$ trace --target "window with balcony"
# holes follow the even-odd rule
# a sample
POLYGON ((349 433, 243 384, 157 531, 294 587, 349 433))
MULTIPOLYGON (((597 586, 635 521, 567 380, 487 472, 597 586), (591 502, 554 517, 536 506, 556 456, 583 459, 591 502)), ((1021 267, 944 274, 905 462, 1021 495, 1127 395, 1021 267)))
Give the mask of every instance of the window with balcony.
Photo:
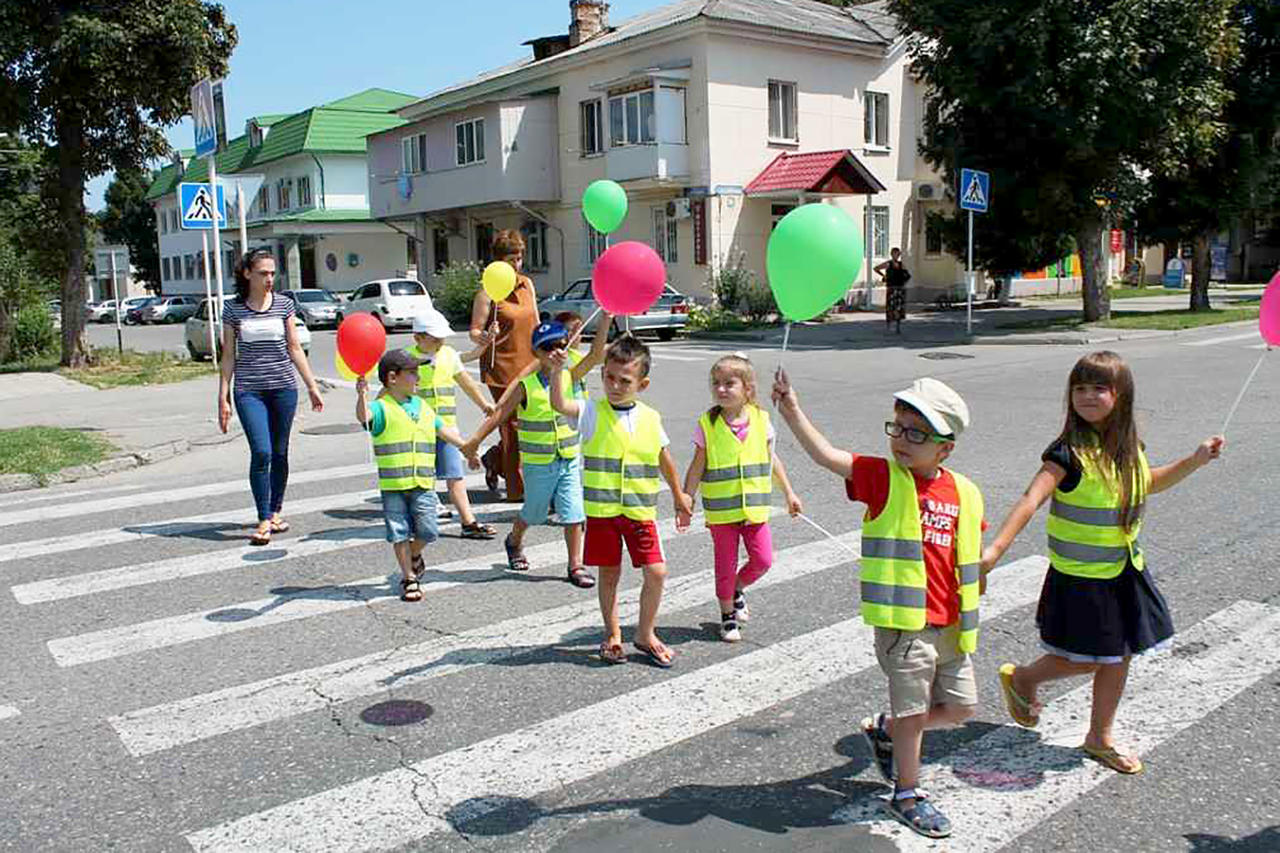
POLYGON ((297 179, 297 190, 299 206, 305 207, 313 205, 313 199, 310 184, 310 176, 304 176, 297 179))
POLYGON ((463 166, 485 161, 485 122, 483 118, 463 122, 455 125, 456 147, 456 165, 463 166))
POLYGON ((547 233, 547 227, 545 223, 537 220, 532 220, 524 224, 521 229, 526 245, 524 267, 530 270, 545 270, 549 268, 547 233))
POLYGON ((604 151, 602 116, 602 105, 599 99, 584 102, 580 104, 581 155, 586 156, 598 154, 604 151))
POLYGON ((417 174, 425 171, 427 159, 426 154, 427 146, 426 142, 427 138, 425 134, 416 134, 402 139, 402 173, 409 174, 417 174))
POLYGON ((888 94, 867 91, 864 97, 864 134, 866 145, 888 148, 889 144, 889 98, 888 94))
POLYGON ((798 142, 798 120, 796 83, 771 80, 768 83, 769 124, 768 136, 771 141, 790 142, 798 142))
POLYGON ((677 220, 672 216, 668 215, 668 206, 664 204, 653 209, 654 231, 653 245, 656 252, 666 263, 673 264, 678 262, 678 241, 677 220))
POLYGON ((871 215, 872 249, 874 257, 887 257, 889 253, 890 208, 886 206, 871 206, 871 215))
POLYGON ((656 141, 655 97, 652 88, 609 98, 610 124, 610 147, 651 143, 656 141))

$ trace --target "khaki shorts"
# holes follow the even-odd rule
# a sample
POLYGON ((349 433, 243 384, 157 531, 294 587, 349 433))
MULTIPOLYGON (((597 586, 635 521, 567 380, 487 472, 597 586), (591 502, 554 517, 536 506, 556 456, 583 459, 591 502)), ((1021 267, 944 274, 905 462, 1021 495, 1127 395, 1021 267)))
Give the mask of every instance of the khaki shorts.
POLYGON ((955 624, 941 628, 927 626, 921 631, 907 631, 875 627, 875 645, 878 662, 889 680, 890 705, 893 718, 905 717, 926 713, 935 705, 946 704, 973 706, 978 702, 974 669, 970 655, 958 650, 959 625, 955 624))

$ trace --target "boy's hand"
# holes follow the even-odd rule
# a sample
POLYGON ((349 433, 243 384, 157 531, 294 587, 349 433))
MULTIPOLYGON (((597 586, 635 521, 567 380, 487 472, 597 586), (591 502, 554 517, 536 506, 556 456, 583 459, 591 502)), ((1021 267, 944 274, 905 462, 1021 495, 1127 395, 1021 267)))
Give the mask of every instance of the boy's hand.
POLYGON ((691 525, 692 515, 682 509, 678 509, 676 515, 676 530, 679 532, 684 532, 688 530, 691 525))
POLYGON ((1194 453, 1194 458, 1197 465, 1202 466, 1206 465, 1210 462, 1219 458, 1223 449, 1225 448, 1225 438, 1219 435, 1215 435, 1201 443, 1194 453))
POLYGON ((465 441, 459 448, 462 455, 470 460, 470 458, 477 455, 479 443, 474 437, 465 441))
POLYGON ((798 398, 791 384, 785 369, 779 367, 775 374, 771 398, 775 407, 785 415, 795 414, 799 409, 798 398))
POLYGON ((496 411, 496 407, 492 404, 486 403, 480 407, 483 414, 487 418, 493 415, 496 411))
POLYGON ((995 566, 1001 554, 992 546, 987 546, 982 553, 980 561, 980 569, 983 574, 991 571, 995 566))
POLYGON ((363 396, 367 393, 368 387, 368 382, 365 376, 362 375, 357 378, 355 385, 358 395, 363 396))
POLYGON ((568 351, 566 347, 549 353, 548 358, 552 365, 554 374, 562 371, 568 365, 568 351))
POLYGON ((682 513, 692 517, 693 511, 693 503, 689 495, 682 492, 677 492, 673 494, 673 499, 677 516, 682 513))
POLYGON ((988 570, 984 568, 980 568, 979 587, 979 592, 980 596, 985 594, 987 587, 987 580, 988 570))
POLYGON ((785 498, 789 515, 794 518, 802 513, 803 507, 801 500, 793 491, 786 493, 785 498))

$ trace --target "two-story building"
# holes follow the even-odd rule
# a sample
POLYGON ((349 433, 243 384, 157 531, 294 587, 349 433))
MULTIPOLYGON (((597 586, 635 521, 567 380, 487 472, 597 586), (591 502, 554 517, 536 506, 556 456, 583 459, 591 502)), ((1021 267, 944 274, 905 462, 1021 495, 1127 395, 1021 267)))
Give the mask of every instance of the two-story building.
MULTIPOLYGON (((217 158, 218 177, 251 174, 264 177, 259 189, 247 200, 247 236, 249 247, 270 246, 276 254, 279 288, 320 288, 344 292, 372 279, 410 275, 415 268, 412 237, 370 216, 367 193, 366 135, 402 125, 405 121, 392 111, 417 101, 414 96, 380 89, 372 89, 294 114, 264 115, 248 119, 244 135, 231 140, 217 158)), ((201 232, 180 229, 177 193, 178 183, 207 181, 207 163, 185 151, 159 173, 146 195, 155 208, 164 294, 203 293, 204 280, 201 232)), ((228 224, 222 231, 224 288, 232 287, 232 268, 240 251, 234 193, 227 196, 228 224)))
POLYGON ((499 228, 521 228, 527 237, 526 265, 544 295, 583 275, 612 239, 649 242, 667 263, 672 285, 705 298, 709 277, 728 263, 740 263, 764 276, 766 242, 775 222, 798 204, 817 200, 842 206, 863 225, 869 260, 859 285, 872 281, 871 266, 902 247, 917 298, 963 281, 963 265, 943 250, 941 236, 926 226, 926 212, 955 204, 938 177, 917 154, 924 93, 910 71, 904 42, 881 1, 844 9, 808 0, 679 0, 611 27, 603 0, 570 0, 570 33, 532 39, 530 56, 397 109, 405 123, 369 136, 369 194, 372 216, 413 231, 425 248, 427 268, 437 270, 451 259, 487 261, 491 236, 499 228), (592 230, 581 215, 582 190, 600 177, 621 182, 631 207, 624 225, 608 239, 592 230))

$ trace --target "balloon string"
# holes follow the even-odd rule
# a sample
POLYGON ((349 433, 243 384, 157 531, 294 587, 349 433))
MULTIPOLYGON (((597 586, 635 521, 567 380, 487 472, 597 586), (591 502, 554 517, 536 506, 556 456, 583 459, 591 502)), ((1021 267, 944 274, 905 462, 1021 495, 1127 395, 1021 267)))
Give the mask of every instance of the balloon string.
POLYGON ((1229 411, 1223 424, 1220 434, 1225 437, 1227 428, 1241 403, 1251 383, 1266 357, 1270 351, 1270 346, 1263 352, 1252 370, 1229 411))
POLYGON ((784 354, 787 350, 789 342, 789 338, 793 324, 788 320, 785 327, 784 336, 782 344, 782 351, 784 354))
POLYGON ((588 319, 581 324, 576 332, 569 340, 567 346, 571 350, 582 336, 588 326, 600 313, 604 308, 598 305, 594 312, 590 315, 588 319))
POLYGON ((839 547, 843 549, 857 559, 861 559, 861 554, 850 547, 833 534, 814 521, 803 513, 798 513, 795 517, 799 518, 823 534, 839 547))

